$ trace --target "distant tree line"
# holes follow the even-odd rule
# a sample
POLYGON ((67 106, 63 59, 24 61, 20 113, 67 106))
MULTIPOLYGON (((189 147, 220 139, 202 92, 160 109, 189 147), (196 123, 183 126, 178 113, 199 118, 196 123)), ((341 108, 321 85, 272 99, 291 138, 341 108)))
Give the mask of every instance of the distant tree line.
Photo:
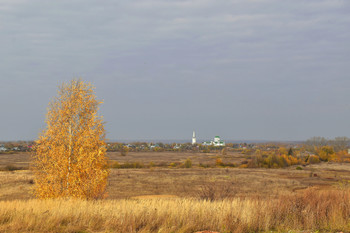
POLYGON ((309 139, 305 142, 305 146, 306 150, 313 152, 316 152, 318 148, 326 146, 329 146, 333 148, 335 152, 346 150, 349 148, 350 140, 350 138, 343 136, 341 137, 336 137, 333 139, 327 139, 323 137, 313 137, 309 139))

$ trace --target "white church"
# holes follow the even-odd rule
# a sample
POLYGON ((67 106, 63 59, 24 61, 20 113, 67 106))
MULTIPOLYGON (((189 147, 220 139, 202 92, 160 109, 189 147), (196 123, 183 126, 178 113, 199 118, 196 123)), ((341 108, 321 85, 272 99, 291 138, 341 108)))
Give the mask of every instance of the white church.
MULTIPOLYGON (((202 145, 211 146, 211 145, 216 146, 225 146, 225 142, 222 140, 221 140, 220 136, 215 136, 213 141, 205 142, 202 143, 202 145)), ((192 141, 192 145, 193 145, 197 143, 195 131, 193 131, 192 141)))
POLYGON ((222 140, 221 140, 220 136, 216 136, 213 138, 215 139, 209 142, 207 141, 208 142, 203 142, 203 146, 204 145, 211 146, 209 145, 218 146, 225 146, 225 142, 222 140))

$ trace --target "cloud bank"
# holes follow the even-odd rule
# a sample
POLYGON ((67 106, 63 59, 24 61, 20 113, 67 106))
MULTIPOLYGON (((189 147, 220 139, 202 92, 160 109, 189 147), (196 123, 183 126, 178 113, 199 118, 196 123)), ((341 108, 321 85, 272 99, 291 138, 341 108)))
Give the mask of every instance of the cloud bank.
POLYGON ((225 138, 242 139, 299 140, 316 135, 328 137, 349 136, 350 98, 350 61, 350 2, 343 0, 290 0, 286 1, 268 0, 243 1, 185 0, 160 1, 154 0, 132 1, 66 1, 13 0, 0 2, 0 102, 3 109, 0 124, 0 140, 34 139, 43 126, 47 104, 56 93, 57 85, 74 77, 82 77, 95 85, 98 97, 106 101, 101 111, 105 118, 109 139, 189 139, 194 128, 200 138, 209 138, 218 134, 225 138))

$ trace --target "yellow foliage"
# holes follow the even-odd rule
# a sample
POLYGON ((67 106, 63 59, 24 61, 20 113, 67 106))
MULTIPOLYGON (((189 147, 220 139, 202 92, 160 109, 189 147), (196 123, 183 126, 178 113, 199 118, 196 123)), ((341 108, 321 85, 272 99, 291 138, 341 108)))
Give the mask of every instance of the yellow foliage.
POLYGON ((335 153, 333 147, 329 146, 325 146, 321 147, 321 148, 317 150, 317 152, 319 156, 322 161, 329 161, 333 159, 335 155, 335 153))
POLYGON ((217 158, 216 161, 216 166, 223 166, 224 165, 222 159, 221 158, 217 158))
POLYGON ((36 143, 32 166, 35 174, 35 195, 40 198, 49 198, 70 197, 88 199, 100 198, 103 197, 107 182, 109 172, 105 155, 106 154, 105 133, 102 117, 97 115, 98 107, 101 102, 97 102, 91 83, 87 84, 80 80, 73 80, 69 83, 65 83, 59 88, 58 95, 49 106, 46 123, 47 127, 42 133, 36 143))
POLYGON ((282 155, 287 155, 288 154, 288 150, 284 147, 280 147, 278 150, 279 154, 282 155))
POLYGON ((338 162, 342 162, 347 161, 347 160, 349 157, 349 155, 347 151, 343 150, 344 151, 340 151, 335 154, 333 159, 331 160, 338 162))
POLYGON ((301 163, 298 159, 299 158, 297 158, 293 156, 288 156, 290 164, 291 165, 297 165, 301 163))
POLYGON ((308 163, 311 164, 319 163, 320 162, 319 157, 315 155, 311 155, 308 159, 308 163))

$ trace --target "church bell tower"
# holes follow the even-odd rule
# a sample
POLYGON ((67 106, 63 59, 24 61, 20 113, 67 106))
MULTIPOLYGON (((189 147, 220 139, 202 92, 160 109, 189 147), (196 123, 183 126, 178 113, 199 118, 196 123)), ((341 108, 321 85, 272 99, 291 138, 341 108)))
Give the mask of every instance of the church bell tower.
POLYGON ((192 141, 192 145, 196 144, 196 138, 195 131, 193 131, 192 141))

